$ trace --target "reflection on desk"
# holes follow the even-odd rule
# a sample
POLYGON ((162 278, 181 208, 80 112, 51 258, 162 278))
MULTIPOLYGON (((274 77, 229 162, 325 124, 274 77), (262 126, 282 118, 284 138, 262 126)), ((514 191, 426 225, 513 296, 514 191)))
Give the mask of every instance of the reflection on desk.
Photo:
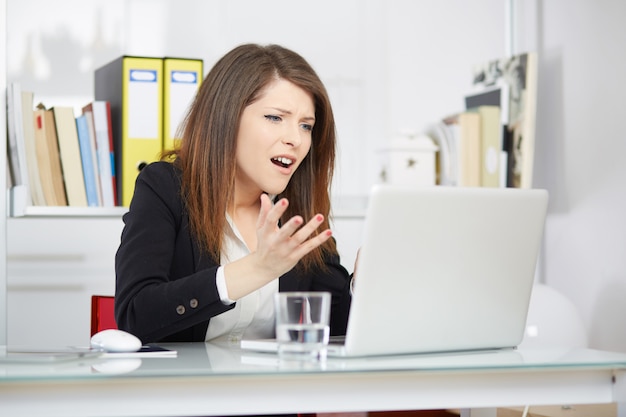
POLYGON ((626 367, 626 354, 585 349, 531 349, 523 350, 511 349, 407 355, 400 355, 354 358, 329 358, 325 361, 309 362, 279 360, 277 354, 243 351, 234 345, 207 343, 184 343, 180 344, 162 344, 167 348, 177 351, 179 356, 165 358, 155 357, 133 358, 104 356, 91 358, 80 358, 60 363, 0 363, 0 383, 33 378, 38 380, 69 376, 86 377, 91 375, 95 377, 109 369, 116 374, 131 373, 136 376, 173 376, 241 374, 295 373, 351 372, 408 370, 425 371, 463 371, 498 369, 551 368, 592 367, 626 367))
POLYGON ((553 404, 611 403, 626 400, 626 354, 585 349, 528 349, 436 354, 405 355, 363 358, 330 358, 321 362, 282 362, 274 354, 245 352, 235 346, 206 343, 163 344, 179 353, 175 358, 149 358, 117 359, 99 358, 71 361, 55 364, 32 364, 0 363, 0 415, 83 416, 143 416, 226 415, 337 412, 498 407, 553 404))

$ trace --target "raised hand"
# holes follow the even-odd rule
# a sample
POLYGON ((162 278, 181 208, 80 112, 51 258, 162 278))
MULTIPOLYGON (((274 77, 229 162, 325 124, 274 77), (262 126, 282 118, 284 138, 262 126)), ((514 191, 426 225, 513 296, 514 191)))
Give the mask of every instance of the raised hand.
POLYGON ((256 250, 241 259, 225 265, 225 275, 229 298, 237 299, 246 295, 284 274, 294 267, 300 259, 312 250, 322 244, 332 236, 332 232, 328 229, 316 235, 312 236, 314 232, 324 221, 323 215, 317 214, 305 224, 302 216, 294 216, 279 228, 279 221, 285 212, 289 203, 286 199, 282 199, 273 205, 268 196, 264 194, 261 197, 261 207, 257 221, 257 243, 256 250))
POLYGON ((320 214, 315 215, 310 221, 303 225, 304 221, 301 216, 294 216, 279 228, 278 223, 288 206, 289 202, 283 198, 273 205, 267 195, 263 194, 261 198, 261 208, 257 223, 257 248, 256 253, 261 264, 278 277, 293 268, 302 257, 326 241, 333 233, 328 229, 315 236, 311 236, 324 220, 324 216, 320 214))

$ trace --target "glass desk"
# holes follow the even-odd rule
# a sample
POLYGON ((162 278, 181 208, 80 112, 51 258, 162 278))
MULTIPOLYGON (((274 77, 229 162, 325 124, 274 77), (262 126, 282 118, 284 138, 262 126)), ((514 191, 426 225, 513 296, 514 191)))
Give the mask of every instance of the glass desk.
POLYGON ((510 406, 623 402, 626 397, 626 354, 584 349, 514 350, 341 359, 332 358, 320 363, 281 362, 275 355, 240 351, 238 347, 200 343, 162 345, 178 352, 176 358, 94 358, 48 363, 0 363, 0 416, 143 416, 230 415, 459 408, 470 409, 510 406))

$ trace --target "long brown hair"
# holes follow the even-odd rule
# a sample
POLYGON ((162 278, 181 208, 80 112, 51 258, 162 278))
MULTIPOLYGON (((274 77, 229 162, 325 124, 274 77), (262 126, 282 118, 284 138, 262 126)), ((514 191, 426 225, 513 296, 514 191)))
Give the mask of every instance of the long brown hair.
MULTIPOLYGON (((191 231, 215 261, 219 261, 226 219, 225 215, 228 204, 232 199, 235 181, 237 137, 241 116, 245 107, 255 101, 266 85, 278 78, 289 81, 313 95, 315 108, 315 124, 313 128, 311 149, 292 177, 284 192, 277 198, 286 197, 290 203, 282 222, 299 213, 307 222, 317 213, 325 214, 325 220, 318 230, 329 228, 330 204, 329 192, 333 174, 336 149, 336 129, 329 97, 323 84, 311 66, 297 53, 277 45, 264 46, 253 44, 246 44, 234 48, 219 60, 204 79, 181 128, 181 139, 179 148, 164 153, 164 158, 175 158, 175 163, 182 171, 182 197, 188 212, 191 231)), ((304 257, 300 264, 307 269, 314 265, 323 267, 323 253, 337 253, 334 239, 329 239, 326 243, 304 257)))

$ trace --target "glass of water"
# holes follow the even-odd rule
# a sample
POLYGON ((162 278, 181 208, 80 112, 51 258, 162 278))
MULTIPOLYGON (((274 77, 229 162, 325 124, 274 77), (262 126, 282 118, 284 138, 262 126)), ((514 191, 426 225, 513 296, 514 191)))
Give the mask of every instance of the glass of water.
POLYGON ((276 327, 276 335, 278 343, 278 352, 281 359, 319 360, 325 358, 329 337, 329 327, 331 296, 330 292, 280 292, 275 295, 276 327))

